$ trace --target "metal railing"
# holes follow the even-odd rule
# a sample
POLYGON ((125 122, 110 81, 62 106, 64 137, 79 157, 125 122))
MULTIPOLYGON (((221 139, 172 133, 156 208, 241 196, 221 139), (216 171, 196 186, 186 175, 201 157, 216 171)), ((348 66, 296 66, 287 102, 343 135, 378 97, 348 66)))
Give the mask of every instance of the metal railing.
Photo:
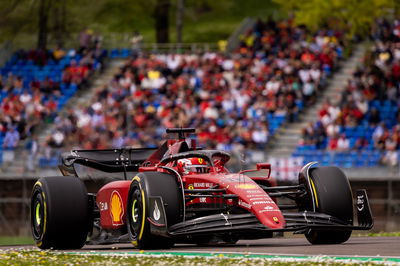
POLYGON ((188 52, 192 53, 205 52, 214 52, 219 50, 218 45, 214 43, 144 43, 142 47, 145 50, 154 53, 179 53, 188 52))
MULTIPOLYGON (((216 51, 220 50, 217 43, 147 43, 145 42, 141 44, 141 49, 149 52, 166 53, 198 52, 203 52, 216 51)), ((120 33, 113 34, 108 34, 106 38, 105 36, 102 41, 102 47, 109 50, 114 49, 130 49, 132 45, 130 41, 130 37, 128 34, 120 33)), ((9 48, 8 52, 13 52, 22 49, 28 50, 37 47, 34 41, 29 35, 25 38, 11 41, 7 42, 9 48)), ((79 46, 78 40, 70 39, 64 45, 65 49, 70 49, 75 48, 76 50, 79 46)), ((50 40, 48 43, 48 48, 51 49, 56 47, 56 43, 50 40)))

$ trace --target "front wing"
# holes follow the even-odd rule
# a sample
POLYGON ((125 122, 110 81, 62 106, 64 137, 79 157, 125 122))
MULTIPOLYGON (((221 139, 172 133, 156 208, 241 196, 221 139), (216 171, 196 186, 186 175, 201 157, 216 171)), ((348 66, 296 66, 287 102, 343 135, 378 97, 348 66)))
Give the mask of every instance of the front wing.
POLYGON ((240 235, 240 238, 262 238, 271 235, 271 232, 275 232, 292 231, 300 234, 307 233, 310 229, 329 230, 367 230, 371 229, 373 225, 373 221, 367 195, 365 190, 359 190, 356 192, 357 200, 356 204, 357 214, 357 225, 349 224, 337 218, 327 214, 309 211, 295 212, 282 212, 286 222, 286 227, 279 229, 272 229, 268 228, 259 222, 255 215, 250 213, 246 214, 216 214, 202 217, 186 221, 173 225, 168 228, 166 224, 162 224, 156 223, 150 220, 152 233, 172 237, 207 235, 223 233, 232 233, 240 235))

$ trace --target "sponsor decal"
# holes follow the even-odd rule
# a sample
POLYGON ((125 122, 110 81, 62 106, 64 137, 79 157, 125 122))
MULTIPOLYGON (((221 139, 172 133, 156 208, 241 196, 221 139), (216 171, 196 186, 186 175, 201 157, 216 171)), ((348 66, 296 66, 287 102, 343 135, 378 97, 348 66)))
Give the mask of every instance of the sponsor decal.
POLYGON ((358 195, 357 198, 357 203, 356 201, 357 209, 358 211, 362 211, 364 208, 364 195, 358 195))
POLYGON ((259 213, 271 212, 275 212, 275 210, 263 210, 259 211, 259 213))
POLYGON ((194 183, 194 185, 193 183, 194 187, 208 187, 208 188, 213 186, 213 183, 194 183))
POLYGON ((257 201, 253 202, 253 205, 262 204, 271 204, 272 202, 273 201, 265 200, 263 201, 257 201))
POLYGON ((257 197, 255 198, 250 198, 250 201, 261 201, 259 200, 266 201, 270 201, 271 203, 274 202, 267 197, 257 197))
POLYGON ((255 189, 259 186, 252 184, 238 184, 234 186, 236 187, 234 188, 247 189, 255 189))
POLYGON ((110 203, 110 212, 112 220, 112 224, 115 225, 120 225, 124 224, 122 218, 122 217, 124 213, 122 201, 122 199, 118 191, 114 190, 111 194, 110 203))
POLYGON ((155 221, 158 221, 160 219, 161 215, 161 213, 158 207, 157 201, 155 201, 155 203, 153 213, 153 217, 155 221))
POLYGON ((264 209, 259 211, 259 213, 269 212, 273 212, 278 211, 271 207, 267 208, 269 209, 264 209))
POLYGON ((251 205, 239 199, 238 204, 239 205, 244 207, 248 209, 252 208, 251 207, 251 205))
POLYGON ((276 223, 279 223, 279 219, 277 217, 273 217, 273 221, 276 223))
MULTIPOLYGON (((189 184, 188 187, 189 190, 193 190, 194 188, 193 184, 189 184)), ((193 199, 192 199, 188 202, 193 202, 193 199)), ((194 194, 190 194, 188 195, 192 195, 194 194)))
POLYGON ((251 195, 254 196, 265 196, 265 194, 259 194, 257 193, 261 193, 261 191, 259 190, 246 190, 246 193, 251 194, 257 194, 259 195, 251 195))
POLYGON ((204 160, 202 159, 204 158, 198 158, 198 163, 201 164, 202 164, 204 160))
POLYGON ((108 203, 106 202, 99 202, 98 205, 98 207, 100 211, 104 211, 108 210, 108 203))
POLYGON ((198 200, 202 203, 206 203, 206 197, 202 197, 198 200))

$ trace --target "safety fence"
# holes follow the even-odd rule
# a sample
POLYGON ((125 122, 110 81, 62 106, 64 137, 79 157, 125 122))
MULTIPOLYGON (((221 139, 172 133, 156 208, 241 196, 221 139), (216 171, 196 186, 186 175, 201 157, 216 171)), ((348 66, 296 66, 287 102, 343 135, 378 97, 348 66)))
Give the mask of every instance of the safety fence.
MULTIPOLYGON (((19 177, 9 178, 5 179, 0 176, 0 235, 15 236, 28 236, 30 233, 29 211, 31 190, 37 178, 19 177)), ((374 226, 373 231, 377 232, 382 231, 400 231, 400 180, 398 179, 379 177, 381 178, 372 178, 360 180, 358 179, 351 179, 350 181, 353 191, 361 188, 366 189, 369 197, 374 221, 374 226)), ((104 183, 102 180, 84 180, 89 192, 96 192, 104 183)))

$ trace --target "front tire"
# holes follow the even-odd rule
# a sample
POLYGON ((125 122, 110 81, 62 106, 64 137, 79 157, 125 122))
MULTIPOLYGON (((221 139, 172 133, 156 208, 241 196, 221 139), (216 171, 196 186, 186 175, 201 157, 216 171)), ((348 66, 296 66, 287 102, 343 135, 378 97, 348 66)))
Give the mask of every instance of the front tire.
MULTIPOLYGON (((312 211, 310 207, 314 205, 316 212, 324 213, 335 217, 349 224, 353 225, 353 198, 351 188, 348 180, 344 173, 337 167, 316 167, 309 170, 311 190, 309 193, 313 193, 314 202, 309 202, 313 200, 310 196, 309 198, 306 209, 312 211)), ((351 237, 352 230, 311 230, 304 235, 311 244, 338 244, 346 242, 351 237)))
POLYGON ((160 196, 163 200, 168 227, 181 221, 181 214, 182 196, 180 192, 174 176, 165 173, 153 172, 146 172, 144 173, 140 173, 133 178, 129 191, 127 207, 127 223, 129 236, 134 246, 139 249, 151 249, 168 248, 172 247, 174 243, 172 239, 165 236, 153 235, 150 229, 150 223, 147 218, 150 217, 151 210, 149 210, 150 203, 149 198, 151 196, 160 196))
POLYGON ((33 187, 31 199, 31 228, 33 237, 36 244, 40 249, 80 249, 85 243, 88 232, 90 218, 88 197, 86 188, 82 181, 76 177, 58 176, 56 177, 45 177, 38 180, 33 187))

